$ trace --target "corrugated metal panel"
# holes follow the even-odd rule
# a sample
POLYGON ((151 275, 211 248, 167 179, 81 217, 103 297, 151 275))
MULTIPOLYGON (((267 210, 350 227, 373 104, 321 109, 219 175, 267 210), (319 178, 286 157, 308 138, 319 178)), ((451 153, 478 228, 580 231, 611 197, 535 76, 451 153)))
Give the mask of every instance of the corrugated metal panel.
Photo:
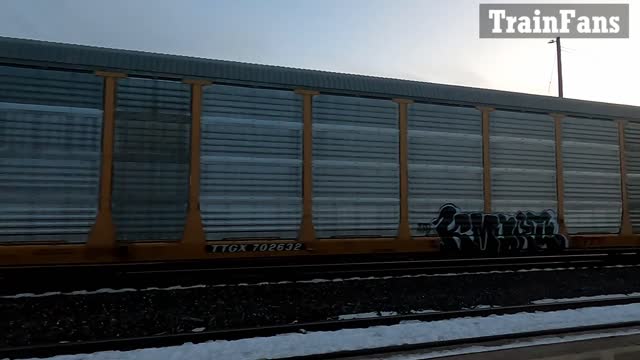
POLYGON ((118 240, 129 241, 154 240, 180 240, 183 231, 188 200, 190 125, 190 93, 188 84, 175 82, 127 78, 118 81, 115 132, 113 184, 113 214, 118 240))
POLYGON ((565 220, 569 233, 615 233, 619 231, 621 216, 621 202, 618 133, 616 124, 612 121, 575 118, 565 118, 562 122, 562 151, 564 170, 565 220))
POLYGON ((526 210, 539 212, 549 209, 557 211, 555 144, 555 135, 553 118, 547 115, 501 111, 490 112, 490 143, 492 202, 492 212, 515 213, 526 210))
POLYGON ((561 112, 575 115, 640 119, 640 108, 636 107, 544 96, 404 80, 290 68, 216 60, 93 47, 0 37, 0 62, 65 67, 92 71, 108 69, 133 74, 172 77, 177 79, 199 77, 212 80, 217 83, 240 84, 291 89, 305 87, 328 92, 363 96, 394 97, 436 102, 448 102, 464 105, 484 104, 500 108, 536 112, 561 112))
POLYGON ((249 238, 296 238, 300 226, 302 210, 302 104, 300 96, 290 92, 214 85, 205 89, 204 96, 202 125, 201 180, 201 208, 207 239, 211 240, 249 238))
POLYGON ((408 158, 409 170, 409 215, 413 235, 425 235, 418 231, 418 224, 430 222, 437 217, 439 208, 446 203, 453 203, 465 211, 483 211, 482 152, 481 112, 473 108, 457 107, 416 103, 410 106, 408 122, 409 150, 408 158))
POLYGON ((0 67, 0 242, 47 241, 85 242, 96 216, 98 196, 102 114, 102 79, 93 75, 4 67, 0 67))
POLYGON ((317 236, 324 238, 342 236, 396 236, 399 220, 399 193, 398 122, 397 105, 391 101, 324 95, 314 97, 313 108, 313 215, 317 236))
POLYGON ((45 105, 65 107, 95 109, 102 109, 102 79, 92 74, 35 69, 0 66, 0 97, 2 102, 45 105))
POLYGON ((631 122, 627 122, 624 129, 626 170, 627 172, 627 186, 630 216, 634 233, 640 233, 640 124, 631 122))

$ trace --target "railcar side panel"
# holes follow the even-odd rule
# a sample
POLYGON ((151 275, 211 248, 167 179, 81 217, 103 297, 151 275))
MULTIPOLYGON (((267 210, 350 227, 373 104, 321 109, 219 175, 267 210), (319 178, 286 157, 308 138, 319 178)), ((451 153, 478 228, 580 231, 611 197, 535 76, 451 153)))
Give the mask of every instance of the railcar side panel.
POLYGON ((86 242, 97 212, 102 114, 102 80, 90 74, 0 66, 0 177, 0 243, 15 242, 86 242))
POLYGON ((399 144, 397 104, 389 100, 383 100, 327 95, 320 95, 313 98, 313 220, 318 238, 343 237, 388 237, 397 235, 400 214, 399 207, 399 144))
POLYGON ((518 212, 533 212, 537 213, 547 210, 557 211, 556 188, 555 140, 553 119, 548 115, 496 110, 491 112, 490 125, 490 145, 492 188, 492 212, 514 214, 518 212))
POLYGON ((567 117, 562 120, 562 151, 564 170, 565 219, 569 234, 588 233, 619 233, 621 217, 620 166, 619 157, 618 133, 616 123, 610 120, 575 118, 567 117))
POLYGON ((201 210, 207 240, 276 239, 296 239, 302 215, 302 97, 292 92, 227 86, 214 84, 205 89, 203 99, 201 160, 201 210))
POLYGON ((627 177, 626 186, 627 186, 630 215, 633 233, 640 233, 640 124, 626 121, 624 128, 625 150, 625 154, 627 177))
POLYGON ((112 208, 117 240, 121 241, 180 240, 184 228, 188 198, 190 139, 190 91, 188 85, 180 82, 133 78, 126 78, 118 80, 114 144, 112 208))
POLYGON ((449 86, 255 65, 0 38, 0 223, 0 265, 174 260, 387 252, 420 252, 440 249, 495 254, 528 250, 623 246, 640 246, 640 108, 634 107, 449 86))
POLYGON ((481 112, 474 108, 417 103, 409 105, 408 126, 409 210, 411 228, 414 236, 435 235, 432 222, 438 218, 440 207, 450 202, 469 211, 482 211, 484 202, 483 183, 481 112))

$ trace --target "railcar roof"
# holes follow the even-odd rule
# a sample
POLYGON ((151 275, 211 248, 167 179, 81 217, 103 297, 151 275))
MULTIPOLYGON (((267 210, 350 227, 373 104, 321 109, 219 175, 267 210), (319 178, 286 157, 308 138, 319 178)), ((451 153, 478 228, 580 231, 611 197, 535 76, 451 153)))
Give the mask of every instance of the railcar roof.
POLYGON ((425 102, 446 103, 467 106, 483 105, 503 109, 548 113, 555 112, 576 116, 615 119, 640 120, 640 107, 537 95, 415 81, 265 65, 145 52, 68 44, 4 37, 0 37, 0 63, 7 65, 21 65, 85 71, 107 71, 122 72, 132 76, 143 76, 167 79, 203 79, 225 84, 287 89, 306 88, 328 93, 381 98, 402 98, 425 102))

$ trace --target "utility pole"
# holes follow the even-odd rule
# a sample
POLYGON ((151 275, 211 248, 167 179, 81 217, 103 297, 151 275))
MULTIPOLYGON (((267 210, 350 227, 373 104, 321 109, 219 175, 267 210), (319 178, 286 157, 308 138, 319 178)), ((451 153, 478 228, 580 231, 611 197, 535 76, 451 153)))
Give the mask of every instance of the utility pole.
POLYGON ((554 43, 554 41, 556 45, 557 57, 558 79, 558 96, 563 99, 563 86, 562 69, 561 48, 561 44, 560 37, 556 37, 556 39, 554 40, 549 41, 549 43, 554 43))

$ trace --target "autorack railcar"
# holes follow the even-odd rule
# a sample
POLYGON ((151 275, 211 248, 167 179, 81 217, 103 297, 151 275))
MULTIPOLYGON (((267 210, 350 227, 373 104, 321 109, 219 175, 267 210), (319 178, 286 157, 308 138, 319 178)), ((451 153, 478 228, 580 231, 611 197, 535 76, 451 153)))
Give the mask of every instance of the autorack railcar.
POLYGON ((147 261, 401 252, 458 251, 476 254, 504 254, 591 247, 637 246, 640 236, 640 111, 637 107, 429 83, 9 38, 0 38, 0 259, 1 265, 147 261))

